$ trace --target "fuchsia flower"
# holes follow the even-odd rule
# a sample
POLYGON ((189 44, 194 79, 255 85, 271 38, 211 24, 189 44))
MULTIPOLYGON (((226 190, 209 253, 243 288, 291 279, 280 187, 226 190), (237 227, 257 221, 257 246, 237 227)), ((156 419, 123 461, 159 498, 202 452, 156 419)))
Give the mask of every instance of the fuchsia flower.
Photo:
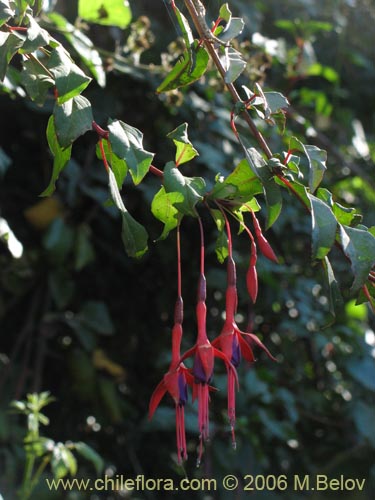
POLYGON ((228 373, 230 373, 234 381, 238 383, 237 373, 234 367, 225 354, 214 347, 210 342, 207 336, 206 329, 206 316, 207 310, 205 302, 206 298, 206 282, 204 274, 201 273, 199 279, 197 308, 196 308, 198 332, 196 345, 189 350, 182 356, 181 362, 194 354, 194 362, 192 372, 194 378, 193 387, 193 401, 198 398, 198 423, 200 435, 200 441, 197 465, 199 465, 203 454, 203 442, 208 440, 209 436, 209 399, 210 383, 213 375, 214 363, 214 358, 217 357, 223 360, 226 366, 228 373))
POLYGON ((176 435, 178 463, 187 459, 187 455, 185 429, 184 408, 188 398, 187 385, 193 385, 193 378, 189 371, 180 360, 180 346, 183 332, 182 327, 183 303, 181 297, 178 297, 175 308, 175 321, 172 332, 172 359, 168 371, 155 389, 151 397, 149 405, 149 419, 151 419, 160 402, 167 392, 174 400, 176 412, 176 435))
POLYGON ((204 272, 204 266, 205 254, 203 224, 198 216, 201 242, 200 263, 200 272, 198 284, 196 314, 197 318, 197 340, 195 346, 189 350, 182 356, 181 362, 194 354, 194 362, 192 372, 194 378, 193 387, 193 401, 198 398, 198 424, 200 436, 200 442, 197 463, 197 467, 200 464, 203 452, 203 442, 208 440, 209 436, 209 392, 211 388, 209 385, 213 376, 214 362, 214 358, 217 357, 223 360, 226 366, 228 373, 231 373, 234 380, 238 383, 237 373, 234 367, 225 354, 214 347, 210 342, 207 336, 206 327, 206 318, 207 314, 206 299, 206 280, 204 272))
MULTIPOLYGON (((225 221, 228 239, 227 280, 226 300, 225 304, 226 310, 226 319, 220 334, 212 343, 213 346, 217 346, 226 356, 235 368, 239 366, 242 356, 249 362, 254 362, 255 360, 252 347, 256 346, 260 347, 272 360, 276 361, 275 359, 257 336, 252 333, 241 331, 238 327, 235 320, 235 316, 237 309, 238 299, 236 281, 236 267, 232 255, 232 242, 229 222, 223 210, 221 210, 225 221)), ((245 227, 251 238, 251 250, 250 267, 251 273, 247 272, 247 284, 250 297, 255 303, 257 292, 257 278, 255 266, 256 262, 256 248, 254 239, 246 226, 245 227), (255 282, 250 282, 252 278, 255 282)), ((228 416, 232 433, 232 439, 233 447, 236 448, 235 435, 234 431, 236 418, 235 409, 235 382, 232 372, 228 372, 228 416)))

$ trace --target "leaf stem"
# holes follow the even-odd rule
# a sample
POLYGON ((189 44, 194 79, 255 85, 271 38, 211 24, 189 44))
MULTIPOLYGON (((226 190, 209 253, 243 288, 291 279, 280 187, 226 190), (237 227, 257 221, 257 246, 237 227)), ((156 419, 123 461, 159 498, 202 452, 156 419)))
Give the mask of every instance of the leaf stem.
MULTIPOLYGON (((215 48, 210 40, 206 40, 198 18, 191 0, 184 0, 192 20, 201 39, 203 39, 206 49, 220 74, 224 82, 226 73, 225 69, 215 48)), ((252 134, 268 158, 272 158, 273 154, 263 136, 259 131, 246 109, 241 113, 247 124, 252 134)), ((235 103, 243 103, 233 83, 225 83, 225 84, 235 103)))

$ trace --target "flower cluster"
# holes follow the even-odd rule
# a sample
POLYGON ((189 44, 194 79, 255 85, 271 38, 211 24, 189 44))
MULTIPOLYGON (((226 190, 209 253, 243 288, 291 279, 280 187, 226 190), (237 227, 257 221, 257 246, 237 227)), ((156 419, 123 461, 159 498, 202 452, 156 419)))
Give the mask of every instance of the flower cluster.
MULTIPOLYGON (((172 331, 172 357, 169 369, 152 394, 149 406, 149 418, 151 418, 164 395, 168 392, 175 403, 176 413, 176 434, 178 463, 187 458, 184 418, 184 408, 188 398, 188 385, 192 390, 192 401, 198 400, 199 447, 197 465, 201 462, 204 442, 209 439, 209 411, 210 393, 215 389, 210 385, 213 375, 215 358, 219 358, 224 362, 227 373, 227 410, 232 436, 232 445, 236 448, 235 431, 236 412, 235 407, 235 393, 238 386, 237 368, 242 358, 251 363, 255 361, 253 346, 261 348, 271 359, 276 360, 254 333, 241 331, 235 321, 238 299, 237 290, 236 267, 232 254, 232 242, 230 225, 224 209, 219 206, 226 228, 228 243, 227 274, 227 285, 225 301, 225 321, 220 333, 212 342, 208 339, 206 327, 207 310, 206 303, 206 281, 204 267, 205 257, 204 234, 202 220, 198 217, 201 238, 200 271, 198 283, 196 313, 197 329, 197 336, 195 345, 181 356, 180 349, 183 332, 183 302, 181 294, 181 263, 179 226, 177 230, 178 281, 178 295, 175 307, 174 324, 172 331), (193 368, 187 368, 183 362, 189 357, 193 358, 193 368)), ((277 258, 268 242, 262 233, 259 223, 253 211, 250 210, 252 215, 255 237, 244 223, 239 221, 251 239, 250 261, 247 273, 247 286, 250 298, 254 303, 257 296, 258 285, 256 268, 257 246, 267 258, 277 262, 277 258)))

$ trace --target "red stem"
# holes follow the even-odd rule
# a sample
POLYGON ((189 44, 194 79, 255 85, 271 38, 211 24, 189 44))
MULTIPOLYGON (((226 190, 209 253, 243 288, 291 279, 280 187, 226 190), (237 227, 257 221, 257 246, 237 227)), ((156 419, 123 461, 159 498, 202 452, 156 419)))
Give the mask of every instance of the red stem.
POLYGON ((205 272, 204 261, 205 255, 204 238, 204 234, 203 225, 200 217, 198 215, 198 220, 200 231, 200 241, 201 239, 200 248, 200 272, 203 277, 205 272))
POLYGON ((109 139, 109 131, 104 129, 98 125, 95 121, 92 121, 92 129, 97 133, 100 138, 109 139))
POLYGON ((105 153, 103 145, 103 140, 101 137, 99 140, 99 146, 101 153, 103 162, 107 172, 109 172, 109 167, 105 153))
POLYGON ((178 224, 177 229, 177 236, 176 234, 177 240, 177 287, 178 291, 177 291, 179 299, 181 296, 182 298, 182 286, 181 265, 181 255, 180 234, 180 224, 178 224))

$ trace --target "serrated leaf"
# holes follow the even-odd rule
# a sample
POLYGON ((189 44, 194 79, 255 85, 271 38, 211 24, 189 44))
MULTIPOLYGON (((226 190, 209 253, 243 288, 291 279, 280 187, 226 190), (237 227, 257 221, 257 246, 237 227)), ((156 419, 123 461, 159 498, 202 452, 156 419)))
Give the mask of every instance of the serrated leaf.
POLYGON ((354 276, 354 280, 351 287, 351 292, 356 293, 367 280, 369 272, 375 263, 375 238, 369 231, 361 229, 353 228, 344 225, 340 225, 340 239, 345 255, 349 258, 354 276))
POLYGON ((131 10, 128 1, 120 0, 79 0, 78 7, 78 14, 81 18, 93 23, 109 26, 116 26, 122 29, 126 28, 129 24, 132 18, 131 10))
POLYGON ((267 209, 267 218, 266 229, 269 229, 277 219, 280 214, 282 206, 282 198, 279 185, 274 181, 271 173, 267 165, 267 163, 255 148, 245 148, 241 141, 241 143, 246 154, 246 157, 252 170, 261 181, 266 201, 267 209))
POLYGON ((312 227, 312 255, 313 259, 323 259, 329 252, 334 244, 337 226, 337 221, 330 207, 320 199, 309 193, 309 198, 311 202, 312 212, 311 211, 312 227))
POLYGON ((104 462, 100 455, 92 448, 83 442, 75 442, 74 445, 75 450, 84 458, 91 462, 95 468, 97 476, 100 476, 104 468, 104 462))
POLYGON ((318 187, 324 175, 326 168, 327 152, 313 145, 305 145, 295 137, 292 137, 290 142, 289 149, 293 151, 298 150, 304 153, 308 159, 309 167, 309 184, 310 192, 313 194, 318 187))
POLYGON ((4 25, 9 19, 15 15, 15 11, 10 6, 9 0, 1 0, 0 5, 0 27, 4 25))
POLYGON ((78 137, 91 130, 93 118, 91 104, 84 96, 77 96, 60 105, 56 102, 54 109, 55 129, 61 147, 66 148, 70 146, 78 137))
MULTIPOLYGON (((112 148, 107 140, 102 140, 102 143, 107 162, 108 162, 115 176, 119 188, 120 190, 126 177, 128 171, 128 167, 124 159, 120 158, 113 152, 112 148)), ((102 159, 102 156, 99 144, 97 144, 96 149, 96 154, 99 159, 102 159)))
POLYGON ((45 101, 48 91, 54 85, 54 81, 48 73, 33 59, 24 59, 21 74, 21 81, 31 99, 38 105, 43 105, 45 101))
POLYGON ((183 123, 171 132, 167 134, 167 138, 172 139, 176 147, 175 163, 178 166, 192 159, 198 155, 197 150, 193 146, 188 137, 187 131, 188 125, 187 123, 183 123))
POLYGON ((148 237, 147 233, 144 227, 140 224, 130 215, 125 206, 120 194, 115 177, 111 169, 109 169, 109 187, 112 199, 116 206, 120 211, 122 219, 122 238, 127 254, 131 257, 140 258, 148 249, 147 243, 148 237))
POLYGON ((346 225, 350 226, 352 222, 357 220, 361 221, 362 217, 360 214, 356 213, 356 209, 351 207, 345 207, 340 204, 336 202, 334 202, 333 207, 333 212, 338 222, 344 225, 346 225))
POLYGON ((225 83, 233 83, 240 75, 246 67, 246 62, 243 58, 241 53, 232 47, 225 48, 225 55, 221 59, 223 66, 225 70, 225 74, 224 79, 225 83))
POLYGON ((135 185, 139 184, 147 173, 151 164, 154 154, 145 150, 143 147, 143 134, 137 129, 119 120, 110 120, 108 124, 109 134, 109 138, 113 151, 120 159, 124 159, 130 171, 133 181, 135 185))
POLYGON ((55 184, 61 172, 68 162, 70 160, 72 147, 62 148, 59 143, 56 133, 54 121, 54 116, 52 115, 49 119, 47 127, 47 140, 51 151, 54 157, 53 169, 51 179, 46 189, 42 192, 40 196, 50 196, 54 192, 55 188, 55 184))
POLYGON ((81 59, 90 71, 99 85, 104 88, 106 82, 106 74, 103 65, 103 61, 99 53, 95 48, 93 42, 80 30, 70 23, 60 14, 56 12, 48 12, 48 17, 56 26, 62 30, 62 33, 75 49, 81 59))
POLYGON ((196 216, 195 206, 197 202, 202 200, 205 193, 205 183, 204 179, 197 177, 184 177, 176 166, 174 162, 168 162, 164 169, 164 186, 167 193, 172 192, 177 192, 183 194, 183 200, 175 205, 182 214, 196 216))
POLYGON ((233 172, 229 174, 227 178, 222 180, 219 178, 211 191, 210 198, 217 199, 225 199, 234 200, 241 204, 252 199, 254 195, 262 192, 262 185, 258 177, 255 176, 247 160, 242 160, 236 167, 233 172))
POLYGON ((28 53, 35 52, 38 48, 43 47, 49 44, 50 37, 48 32, 39 26, 32 16, 28 15, 27 18, 29 23, 28 28, 26 34, 26 38, 19 52, 23 54, 28 53))
POLYGON ((266 103, 267 107, 270 111, 271 114, 277 113, 279 110, 287 108, 290 104, 287 98, 282 94, 281 93, 272 91, 273 92, 265 92, 263 93, 266 103))
POLYGON ((227 2, 220 7, 219 13, 219 17, 223 19, 226 23, 227 22, 230 20, 232 14, 227 2))
POLYGON ((176 64, 157 89, 157 93, 165 92, 188 85, 199 79, 206 71, 209 59, 209 56, 205 48, 199 45, 199 41, 195 40, 190 50, 186 50, 180 57, 176 64))
POLYGON ((220 33, 219 38, 224 42, 228 42, 232 40, 242 33, 244 26, 244 22, 242 18, 233 17, 231 16, 229 20, 227 22, 225 29, 220 33))
POLYGON ((184 197, 182 193, 178 192, 166 192, 163 186, 154 197, 151 206, 152 213, 157 219, 164 223, 163 233, 157 239, 162 240, 166 238, 171 230, 172 230, 177 226, 180 219, 179 212, 175 205, 184 201, 184 197))
POLYGON ((310 213, 311 209, 311 203, 308 195, 307 187, 298 182, 293 180, 289 180, 287 185, 277 178, 275 178, 275 181, 280 185, 287 188, 306 208, 310 213))
POLYGON ((83 73, 83 71, 74 63, 65 49, 61 46, 58 46, 52 50, 47 66, 54 77, 58 95, 57 100, 58 104, 62 104, 74 97, 79 95, 88 85, 92 79, 83 73))
POLYGON ((7 71, 9 63, 18 50, 22 45, 24 41, 24 38, 15 32, 10 33, 0 32, 0 81, 3 80, 7 71))

